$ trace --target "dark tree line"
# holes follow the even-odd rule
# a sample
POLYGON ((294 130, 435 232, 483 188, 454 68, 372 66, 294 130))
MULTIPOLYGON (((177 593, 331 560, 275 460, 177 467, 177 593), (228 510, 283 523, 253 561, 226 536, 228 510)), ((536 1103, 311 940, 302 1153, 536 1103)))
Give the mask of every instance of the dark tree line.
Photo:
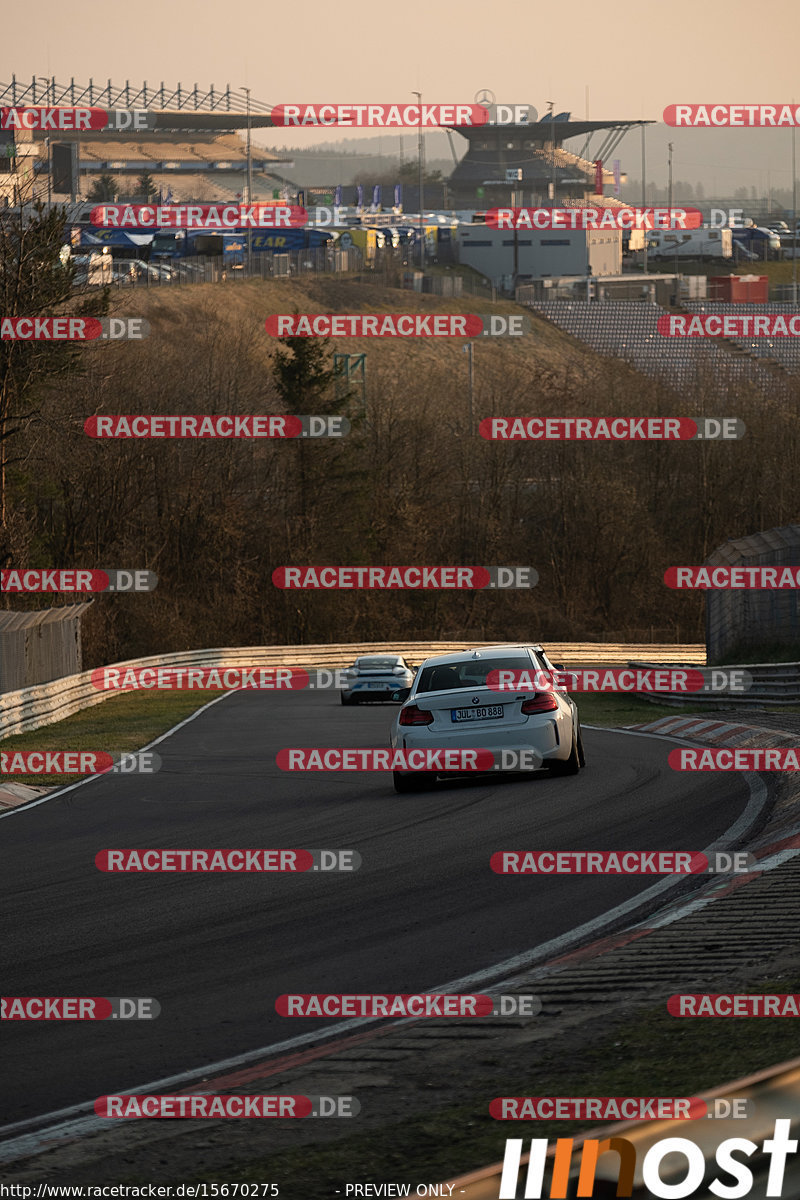
MULTIPOLYGON (((521 344, 477 345, 475 419, 486 416, 737 416, 746 423, 748 435, 740 442, 630 443, 489 443, 469 430, 464 356, 460 344, 337 343, 336 348, 368 352, 367 404, 336 386, 330 345, 304 338, 273 344, 263 332, 263 316, 281 307, 277 284, 252 283, 136 295, 137 314, 147 316, 154 332, 146 342, 82 349, 78 369, 41 375, 14 436, 14 462, 8 465, 9 516, 4 527, 5 565, 148 568, 160 577, 153 594, 97 598, 86 625, 86 664, 201 646, 404 639, 614 639, 703 640, 703 598, 666 589, 661 578, 667 566, 697 563, 725 539, 798 520, 800 489, 796 469, 800 438, 796 386, 770 395, 745 387, 736 395, 719 393, 713 377, 680 398, 620 364, 570 352, 544 327, 521 344), (275 567, 298 564, 532 565, 541 577, 534 590, 501 592, 305 592, 276 590, 270 579, 275 567), (337 413, 352 420, 352 432, 343 440, 92 440, 82 433, 85 417, 99 413, 337 413)), ((321 279, 308 285, 307 304, 326 311, 448 303, 321 279)), ((40 606, 45 599, 14 596, 13 607, 40 606)))

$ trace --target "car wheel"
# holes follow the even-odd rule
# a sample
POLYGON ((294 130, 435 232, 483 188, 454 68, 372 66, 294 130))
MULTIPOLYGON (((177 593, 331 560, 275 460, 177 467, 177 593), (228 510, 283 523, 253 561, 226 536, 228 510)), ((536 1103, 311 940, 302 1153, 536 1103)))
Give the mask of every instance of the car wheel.
POLYGON ((579 726, 578 733, 578 755, 580 767, 584 768, 586 764, 584 748, 582 737, 582 733, 579 726))
POLYGON ((394 788, 397 793, 408 793, 428 790, 435 782, 436 774, 432 772, 422 772, 404 773, 393 770, 393 778, 394 788))
POLYGON ((566 760, 561 760, 553 759, 548 762, 548 768, 551 773, 555 775, 574 775, 578 773, 581 766, 579 753, 577 735, 573 729, 573 737, 570 755, 566 760))
POLYGON ((340 695, 342 705, 350 706, 356 703, 355 697, 348 697, 342 692, 340 695))

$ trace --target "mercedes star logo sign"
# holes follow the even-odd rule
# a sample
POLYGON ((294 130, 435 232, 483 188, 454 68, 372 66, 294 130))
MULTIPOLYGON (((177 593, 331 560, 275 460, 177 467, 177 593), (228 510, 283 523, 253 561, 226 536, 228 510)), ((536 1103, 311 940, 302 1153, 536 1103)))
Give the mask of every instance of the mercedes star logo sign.
POLYGON ((474 99, 476 103, 484 107, 489 107, 495 103, 495 95, 490 89, 483 89, 476 93, 474 99))

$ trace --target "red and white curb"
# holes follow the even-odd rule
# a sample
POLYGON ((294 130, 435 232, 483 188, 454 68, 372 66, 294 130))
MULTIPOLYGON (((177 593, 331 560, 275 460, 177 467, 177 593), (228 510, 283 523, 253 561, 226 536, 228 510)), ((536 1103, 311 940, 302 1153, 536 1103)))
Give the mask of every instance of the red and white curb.
POLYGON ((37 787, 9 782, 4 782, 0 788, 0 810, 11 808, 24 804, 54 789, 45 787, 37 787))
POLYGON ((787 731, 738 723, 734 724, 718 720, 699 719, 695 716, 689 717, 663 717, 650 722, 624 727, 633 731, 666 735, 716 744, 738 744, 746 740, 764 736, 766 745, 780 745, 788 743, 800 742, 800 736, 787 731))

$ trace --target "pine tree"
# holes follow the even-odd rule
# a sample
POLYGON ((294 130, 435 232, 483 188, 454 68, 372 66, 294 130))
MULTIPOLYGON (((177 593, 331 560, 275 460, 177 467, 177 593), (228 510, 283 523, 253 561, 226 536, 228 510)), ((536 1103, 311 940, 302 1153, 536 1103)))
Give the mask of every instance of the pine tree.
POLYGON ((273 373, 277 389, 287 411, 292 414, 338 412, 342 406, 341 402, 331 402, 328 395, 337 372, 329 365, 327 346, 322 339, 305 337, 285 337, 279 339, 281 348, 275 350, 273 373))
POLYGON ((112 201, 118 192, 118 186, 116 178, 109 173, 104 172, 94 181, 88 195, 88 199, 92 201, 112 201))
MULTIPOLYGON (((289 337, 279 338, 280 346, 275 351, 273 369, 275 385, 286 412, 292 415, 329 415, 341 413, 351 398, 352 392, 349 388, 339 395, 331 388, 338 374, 330 363, 328 343, 323 339, 310 337, 289 337)), ((300 529, 304 530, 309 513, 309 495, 313 481, 309 469, 308 454, 310 447, 307 438, 297 439, 296 451, 299 523, 300 529)), ((325 459, 318 446, 312 450, 315 460, 320 463, 325 459)))
POLYGON ((137 178, 137 193, 145 203, 149 202, 151 198, 157 195, 159 190, 152 177, 147 171, 137 178))

